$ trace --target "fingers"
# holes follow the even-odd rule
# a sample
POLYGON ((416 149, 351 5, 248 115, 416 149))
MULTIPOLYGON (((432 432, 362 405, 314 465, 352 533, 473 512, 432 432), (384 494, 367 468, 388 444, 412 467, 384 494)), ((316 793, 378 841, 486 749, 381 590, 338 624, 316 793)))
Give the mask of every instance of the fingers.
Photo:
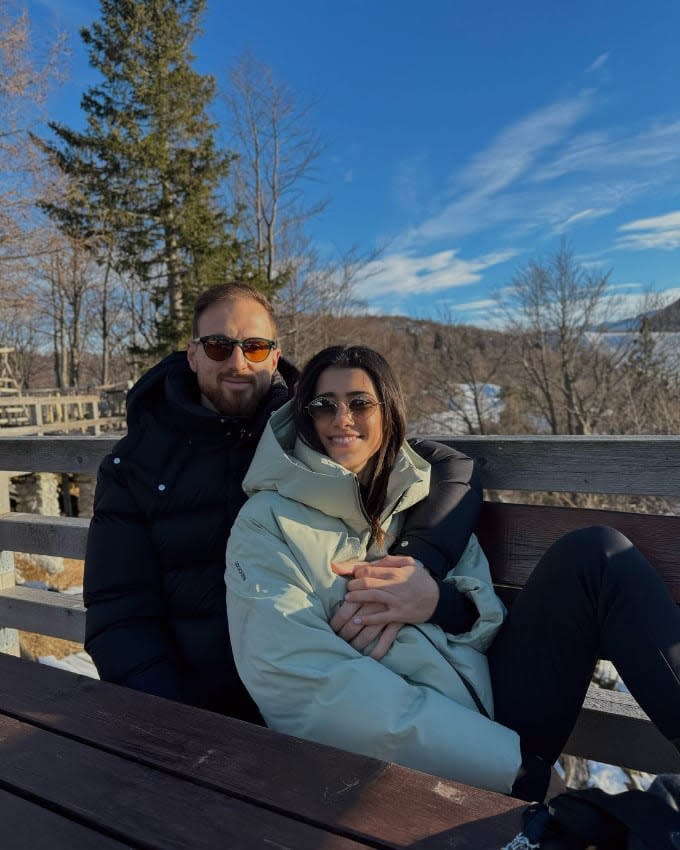
POLYGON ((379 637, 384 630, 384 626, 364 626, 358 634, 350 643, 357 651, 362 652, 379 637))
POLYGON ((338 561, 330 563, 331 570, 337 575, 342 576, 353 576, 354 570, 357 566, 365 563, 364 561, 356 559, 351 559, 344 561, 338 561))
POLYGON ((390 623, 383 629, 378 641, 369 654, 373 659, 380 661, 392 646, 402 626, 400 623, 390 623))
POLYGON ((352 603, 345 600, 337 609, 331 618, 329 624, 333 630, 333 631, 338 632, 354 617, 360 606, 358 603, 352 603))
POLYGON ((366 590, 357 590, 349 592, 345 597, 345 601, 352 604, 377 604, 387 605, 394 604, 394 599, 393 595, 389 590, 377 589, 368 589, 366 590))
MULTIPOLYGON (((363 620, 363 615, 372 615, 382 611, 384 606, 380 605, 354 605, 344 602, 340 607, 330 622, 331 628, 342 638, 353 645, 353 641, 365 627, 363 620), (338 626, 334 625, 335 620, 338 626), (359 622, 354 621, 359 618, 359 622)), ((364 647, 374 639, 375 635, 363 644, 364 647)))

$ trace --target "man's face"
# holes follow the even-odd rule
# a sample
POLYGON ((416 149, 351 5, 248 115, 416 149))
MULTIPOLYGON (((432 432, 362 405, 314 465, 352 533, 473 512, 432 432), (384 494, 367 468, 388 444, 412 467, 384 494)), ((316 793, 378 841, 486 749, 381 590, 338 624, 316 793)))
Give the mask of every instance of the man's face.
MULTIPOLYGON (((273 349, 263 362, 251 362, 246 360, 240 347, 235 346, 230 357, 220 362, 209 359, 200 343, 189 342, 187 356, 192 369, 196 374, 203 405, 221 414, 229 416, 251 417, 271 386, 271 380, 280 356, 280 348, 273 349)), ((199 320, 199 337, 218 334, 237 339, 256 337, 271 339, 275 336, 269 315, 259 303, 249 298, 239 298, 215 303, 205 310, 199 320)))

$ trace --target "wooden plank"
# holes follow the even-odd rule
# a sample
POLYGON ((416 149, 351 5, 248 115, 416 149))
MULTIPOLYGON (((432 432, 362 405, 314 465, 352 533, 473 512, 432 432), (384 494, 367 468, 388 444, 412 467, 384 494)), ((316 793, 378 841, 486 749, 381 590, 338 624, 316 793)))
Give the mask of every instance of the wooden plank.
POLYGON ((234 848, 277 847, 317 850, 320 846, 341 850, 358 850, 366 845, 319 829, 159 771, 4 716, 0 716, 0 735, 3 741, 3 757, 0 761, 0 782, 7 789, 14 789, 57 810, 135 847, 186 850, 213 850, 224 847, 234 848))
MULTIPOLYGON (((490 489, 541 490, 564 492, 598 492, 676 497, 680 495, 680 437, 671 436, 611 437, 551 437, 531 436, 451 437, 434 437, 476 458, 484 486, 490 489)), ((103 455, 113 448, 118 438, 78 437, 61 437, 21 439, 0 436, 0 469, 63 472, 95 472, 103 455)))
POLYGON ((73 821, 35 803, 0 789, 0 823, 2 831, 2 850, 72 850, 124 850, 130 846, 77 822, 73 821))
POLYGON ((89 523, 89 518, 61 517, 54 517, 37 514, 13 512, 0 516, 0 550, 5 550, 35 554, 55 555, 78 559, 84 559, 89 523))
POLYGON ((81 594, 62 594, 46 590, 18 586, 0 591, 0 626, 59 638, 84 644, 85 634, 85 610, 81 594))
POLYGON ((53 395, 28 395, 24 396, 18 395, 11 397, 6 396, 0 400, 0 408, 13 405, 26 405, 43 404, 41 405, 53 404, 58 405, 80 403, 93 403, 98 404, 101 396, 94 394, 53 395))
POLYGON ((74 436, 36 437, 4 437, 0 435, 0 470, 20 470, 46 472, 83 472, 96 473, 103 457, 111 451, 123 434, 114 437, 74 436))
POLYGON ((594 437, 498 436, 477 437, 465 436, 434 436, 430 438, 452 446, 476 459, 484 487, 494 489, 645 495, 680 497, 680 436, 598 436, 594 437))
POLYGON ((132 758, 276 810, 290 812, 308 822, 379 846, 436 848, 469 847, 478 850, 496 850, 519 832, 522 802, 376 760, 286 736, 256 726, 144 694, 9 657, 0 657, 0 711, 15 717, 132 758))
POLYGON ((630 538, 660 573, 676 602, 680 603, 680 559, 678 555, 678 541, 680 537, 680 517, 637 514, 622 512, 484 502, 477 531, 480 541, 489 560, 495 583, 517 587, 523 585, 542 556, 552 543, 569 531, 594 525, 607 525, 615 527, 630 538))
POLYGON ((655 727, 630 694, 590 686, 578 723, 565 747, 565 752, 602 762, 655 773, 666 772, 680 772, 680 754, 675 748, 655 727))
POLYGON ((125 425, 125 419, 121 417, 102 417, 94 419, 83 418, 66 420, 59 420, 46 424, 24 425, 15 426, 10 424, 0 430, 1 434, 9 436, 31 436, 53 434, 58 434, 65 431, 85 431, 89 429, 95 429, 95 435, 102 426, 106 426, 112 430, 121 432, 120 437, 125 425))

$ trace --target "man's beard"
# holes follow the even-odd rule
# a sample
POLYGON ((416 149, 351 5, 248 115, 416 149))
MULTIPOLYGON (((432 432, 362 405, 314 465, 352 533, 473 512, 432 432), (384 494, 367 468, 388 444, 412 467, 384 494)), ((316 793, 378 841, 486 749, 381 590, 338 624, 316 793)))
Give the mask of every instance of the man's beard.
POLYGON ((271 376, 263 372, 248 376, 248 385, 246 389, 234 391, 222 386, 221 380, 229 375, 219 375, 208 384, 203 384, 199 378, 199 385, 202 395, 219 414, 230 417, 249 418, 254 415, 261 401, 267 393, 271 385, 271 376))

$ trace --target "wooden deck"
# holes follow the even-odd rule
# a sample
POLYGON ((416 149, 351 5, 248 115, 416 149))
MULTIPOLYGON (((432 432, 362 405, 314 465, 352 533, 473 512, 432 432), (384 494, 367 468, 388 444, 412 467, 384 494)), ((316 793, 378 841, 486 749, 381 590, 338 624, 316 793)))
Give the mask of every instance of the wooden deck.
POLYGON ((521 802, 390 764, 307 742, 215 714, 0 654, 0 816, 3 850, 105 850, 122 847, 193 850, 213 848, 262 848, 266 850, 346 850, 396 848, 498 850, 520 830, 521 802))

